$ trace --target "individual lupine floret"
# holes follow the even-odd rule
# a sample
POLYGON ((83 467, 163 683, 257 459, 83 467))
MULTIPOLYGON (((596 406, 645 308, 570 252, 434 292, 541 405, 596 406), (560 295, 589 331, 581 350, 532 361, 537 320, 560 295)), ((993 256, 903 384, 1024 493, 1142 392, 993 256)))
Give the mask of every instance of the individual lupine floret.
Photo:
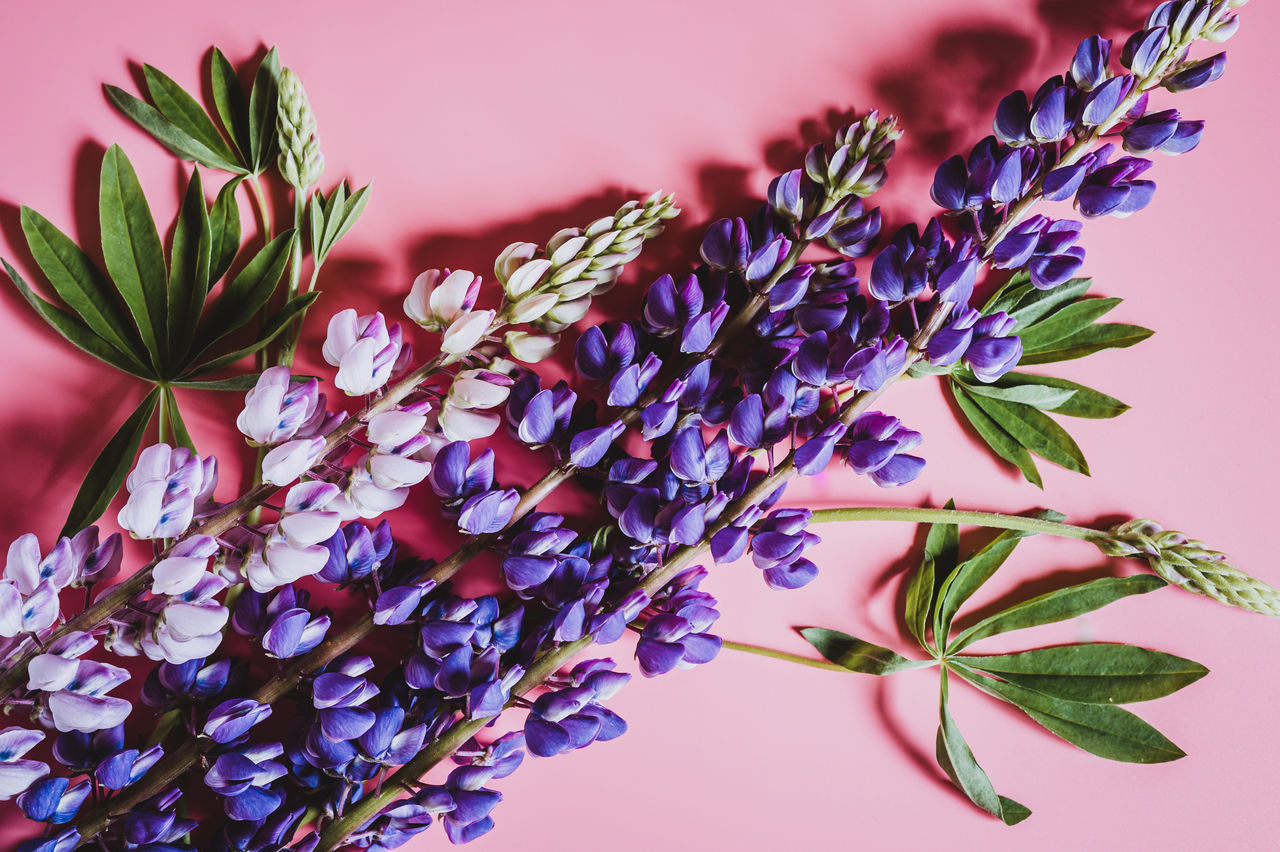
POLYGON ((1032 285, 1040 290, 1050 289, 1068 281, 1081 267, 1085 254, 1083 247, 1076 246, 1082 224, 1072 220, 1056 220, 1036 214, 1014 227, 995 247, 992 253, 992 267, 1002 269, 1027 268, 1032 285))
POLYGON ((636 658, 644 676, 651 677, 668 672, 675 668, 687 668, 710 661, 717 656, 721 646, 721 638, 706 632, 719 617, 714 597, 697 588, 707 574, 706 569, 696 566, 680 573, 667 584, 648 609, 649 615, 636 646, 636 658))
POLYGON ((8 800, 26 791, 35 783, 49 774, 49 765, 39 761, 23 759, 24 755, 46 738, 43 732, 12 726, 0 731, 0 800, 8 800))
POLYGON ((147 850, 159 848, 165 852, 183 849, 182 839, 198 827, 196 820, 177 816, 177 811, 182 792, 177 788, 172 788, 137 805, 121 818, 119 825, 119 848, 147 850))
POLYGON ((1076 195, 1076 206, 1083 216, 1091 218, 1107 215, 1124 218, 1146 207, 1155 192, 1156 184, 1152 181, 1137 178, 1153 165, 1151 161, 1140 157, 1122 157, 1113 163, 1097 166, 1084 178, 1076 195))
POLYGON ((995 138, 989 135, 974 146, 967 161, 958 154, 945 161, 937 168, 931 190, 931 197, 939 206, 951 211, 977 211, 989 204, 1007 204, 1020 198, 1025 194, 1039 173, 1041 164, 1035 148, 1003 148, 995 138))
POLYGON ((196 514, 206 506, 218 481, 216 459, 211 456, 202 459, 184 447, 175 448, 161 442, 144 449, 125 482, 130 497, 118 516, 119 524, 137 539, 176 538, 186 531, 196 514))
POLYGON ((899 419, 879 412, 867 412, 856 419, 845 439, 848 444, 846 459, 855 472, 869 475, 874 482, 882 487, 890 487, 905 484, 915 479, 924 468, 924 459, 906 453, 920 444, 922 440, 920 433, 903 427, 899 419))
POLYGON ((1112 43, 1098 34, 1083 39, 1074 55, 1067 78, 1077 87, 1085 91, 1089 91, 1098 87, 1107 79, 1112 43))
POLYGON ((236 421, 238 428, 253 446, 272 446, 296 438, 327 434, 327 428, 338 415, 329 415, 325 406, 325 395, 319 392, 317 379, 292 380, 288 366, 276 366, 263 371, 256 384, 245 396, 245 405, 236 421))
POLYGON ((111 690, 128 680, 130 676, 127 670, 110 664, 87 660, 77 660, 75 676, 57 690, 49 692, 43 701, 48 712, 46 723, 62 732, 72 731, 93 732, 113 727, 123 722, 133 708, 128 699, 107 695, 111 690))
POLYGON ((340 494, 340 488, 330 483, 311 481, 294 486, 287 496, 280 520, 267 535, 260 547, 255 547, 246 557, 242 565, 242 572, 252 588, 259 592, 267 592, 319 572, 325 567, 330 555, 328 548, 322 545, 336 533, 342 518, 338 512, 329 510, 329 506, 340 494))
MULTIPOLYGON (((231 660, 223 659, 206 664, 204 658, 177 664, 162 662, 150 671, 141 693, 142 702, 151 707, 167 707, 175 703, 201 702, 216 697, 231 683, 236 670, 231 660)), ((241 597, 251 593, 248 589, 241 597)))
POLYGON ((781 590, 800 588, 815 579, 819 570, 812 561, 802 556, 804 552, 820 542, 820 538, 806 529, 812 513, 804 509, 780 509, 772 512, 757 526, 750 545, 754 564, 762 570, 765 581, 772 589, 781 590))
POLYGON ((201 732, 218 744, 229 744, 242 738, 256 725, 271 715, 272 707, 268 704, 262 704, 251 699, 231 699, 221 703, 211 711, 201 732))
POLYGON ((358 316, 353 309, 346 309, 331 317, 322 353, 327 363, 339 369, 334 381, 335 385, 349 395, 355 396, 373 393, 383 387, 389 379, 402 351, 401 327, 397 322, 388 327, 381 312, 358 316))
POLYGON ((559 381, 551 389, 542 389, 537 375, 531 372, 518 379, 512 387, 505 408, 505 415, 509 433, 518 440, 534 448, 562 442, 567 438, 577 396, 565 381, 559 381))
POLYGON ((1204 121, 1182 120, 1177 109, 1169 109, 1145 115, 1128 125, 1123 132, 1123 147, 1127 152, 1137 155, 1144 155, 1158 151, 1172 156, 1193 150, 1199 143, 1204 129, 1204 121))
POLYGON ((629 675, 614 672, 614 662, 609 659, 585 661, 575 666, 574 673, 563 682, 550 681, 552 686, 564 684, 563 688, 547 692, 537 698, 530 709, 523 728, 524 740, 529 753, 539 757, 548 757, 585 747, 596 741, 608 741, 626 733, 626 723, 600 703, 614 695, 629 679, 629 675))
POLYGON ((233 820, 261 820, 273 813, 283 804, 284 796, 278 791, 271 789, 271 785, 288 774, 286 767, 274 759, 283 755, 284 750, 280 742, 243 747, 219 754, 204 776, 205 785, 223 797, 224 813, 233 820))
MULTIPOLYGON (((426 329, 443 333, 441 348, 443 352, 455 355, 465 354, 475 348, 490 330, 495 321, 496 310, 474 310, 481 283, 480 277, 464 270, 451 271, 432 269, 422 273, 416 278, 404 303, 405 313, 416 323, 426 329)), ((523 316, 513 321, 527 321, 523 316)))
POLYGON ((66 777, 49 777, 38 781, 17 797, 17 803, 27 817, 36 822, 47 822, 53 825, 65 824, 74 818, 91 791, 91 782, 87 778, 74 785, 66 777))
POLYGON ((138 635, 138 646, 149 659, 180 663, 208 657, 220 646, 223 629, 228 619, 230 611, 215 598, 230 584, 225 577, 206 572, 199 576, 196 583, 187 591, 166 597, 153 622, 138 635))
POLYGON ((493 434, 501 423, 501 414, 491 411, 506 400, 513 382, 509 376, 486 369, 462 370, 454 379, 444 400, 438 418, 439 426, 445 437, 452 441, 467 441, 487 437, 493 434))
POLYGON ((141 752, 137 749, 124 749, 113 754, 99 763, 93 774, 98 783, 107 790, 119 791, 137 782, 153 766, 163 757, 164 751, 159 743, 141 752))
POLYGON ((34 656, 28 664, 27 689, 54 692, 64 689, 76 679, 79 665, 79 658, 95 648, 97 644, 96 638, 91 634, 81 631, 72 631, 56 639, 44 653, 34 656))
POLYGON ((318 575, 321 580, 341 586, 366 579, 374 572, 393 561, 394 544, 389 523, 384 521, 371 531, 366 525, 358 522, 349 523, 324 543, 330 554, 325 565, 318 575))

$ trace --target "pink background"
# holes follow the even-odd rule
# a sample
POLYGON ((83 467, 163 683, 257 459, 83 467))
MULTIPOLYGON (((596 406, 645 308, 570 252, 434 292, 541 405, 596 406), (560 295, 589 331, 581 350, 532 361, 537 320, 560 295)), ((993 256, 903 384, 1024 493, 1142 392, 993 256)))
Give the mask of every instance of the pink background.
MULTIPOLYGON (((104 101, 104 81, 135 90, 136 62, 150 62, 192 87, 215 43, 238 65, 272 42, 304 80, 318 116, 328 165, 322 182, 377 180, 369 210, 326 268, 307 340, 315 345, 327 314, 347 306, 393 311, 418 270, 446 265, 488 272, 492 258, 511 239, 542 241, 557 229, 609 213, 626 195, 672 189, 686 212, 609 302, 614 313, 635 309, 642 285, 660 271, 682 269, 708 218, 751 210, 772 172, 797 165, 800 144, 825 133, 827 110, 875 106, 899 114, 908 133, 881 202, 892 224, 931 214, 926 190, 936 161, 982 137, 1000 94, 1062 70, 1079 38, 1098 29, 1119 36, 1143 4, 1075 0, 908 2, 407 3, 11 3, 0 36, 0 115, 4 116, 0 188, 3 253, 32 268, 14 244, 18 203, 91 240, 98 165, 104 145, 120 141, 137 167, 161 222, 173 215, 180 171, 172 159, 104 101)), ((1184 761, 1153 767, 1110 763, 1086 755, 966 687, 953 688, 953 713, 998 790, 1037 811, 1027 823, 1009 830, 967 804, 933 764, 937 674, 923 671, 882 680, 825 673, 726 652, 714 665, 628 686, 613 705, 632 725, 623 739, 555 760, 533 760, 504 783, 497 830, 475 848, 576 850, 848 848, 1271 848, 1280 825, 1280 744, 1273 721, 1280 690, 1277 624, 1173 591, 1122 602, 1077 624, 1041 629, 1027 644, 1087 638, 1128 641, 1199 659, 1214 673, 1180 694, 1136 709, 1190 753, 1184 761)), ((1266 367, 1274 332, 1251 326, 1274 289, 1276 165, 1275 48, 1280 12, 1272 3, 1246 7, 1225 77, 1206 90, 1160 100, 1209 123, 1201 148, 1176 160, 1158 157, 1153 206, 1129 220, 1090 222, 1085 238, 1097 292, 1127 298, 1113 318, 1144 323, 1159 333, 1137 349, 1105 353, 1057 371, 1115 394, 1135 407, 1117 421, 1069 421, 1095 472, 1090 480, 1043 463, 1044 493, 992 461, 954 420, 934 381, 894 388, 883 407, 925 432, 929 468, 913 486, 884 493, 842 469, 789 492, 792 503, 939 505, 952 495, 963 508, 1017 511, 1048 504, 1080 522, 1134 515, 1153 517, 1230 553, 1241 566, 1280 585, 1273 553, 1276 395, 1266 367)), ((99 422, 118 423, 143 395, 137 384, 89 361, 54 337, 7 286, 0 288, 1 434, 12 449, 0 501, 0 542, 34 530, 48 546, 102 437, 99 422)), ((708 588, 721 598, 723 636, 804 651, 790 625, 829 625, 905 651, 910 645, 893 612, 914 528, 872 524, 822 530, 821 579, 798 593, 769 593, 748 564, 717 569, 708 588)), ((1112 571, 1086 544, 1039 539, 1026 545, 983 599, 1112 571)), ((236 482, 231 422, 239 399, 190 410, 188 424, 204 448, 223 448, 224 499, 236 482)), ((434 829, 409 849, 446 843, 434 829)))

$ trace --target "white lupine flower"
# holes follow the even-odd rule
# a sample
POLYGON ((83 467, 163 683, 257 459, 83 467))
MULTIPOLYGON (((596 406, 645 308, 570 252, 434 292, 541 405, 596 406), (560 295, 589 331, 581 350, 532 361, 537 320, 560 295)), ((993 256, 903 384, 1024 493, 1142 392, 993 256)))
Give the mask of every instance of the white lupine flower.
POLYGON ((292 438, 306 425, 314 420, 318 409, 323 413, 323 395, 318 393, 318 382, 314 379, 303 381, 292 380, 288 366, 276 366, 263 371, 254 388, 246 394, 244 407, 236 419, 237 427, 251 442, 261 445, 277 444, 292 438))
POLYGON ((388 328, 382 313, 358 316, 353 309, 345 309, 331 318, 322 352, 326 362, 338 368, 334 384, 349 395, 368 394, 384 386, 390 377, 402 349, 401 329, 397 322, 388 328))
POLYGON ((469 409, 447 404, 439 417, 439 425, 445 436, 451 441, 470 441, 491 436, 501 424, 501 418, 498 414, 469 409))
POLYGON ((538 246, 532 243, 524 242, 517 242, 509 245, 502 251, 496 260, 494 269, 496 278, 505 286, 511 275, 518 269, 534 257, 538 250, 538 246))
POLYGON ((326 442, 322 437, 304 439, 295 439, 273 449, 262 458, 262 481, 279 486, 287 485, 297 479, 321 458, 326 442))
POLYGON ((472 351, 481 341, 490 329, 496 315, 494 310, 470 311, 460 315, 446 329, 441 342, 441 351, 452 354, 465 354, 472 351))
POLYGON ((519 361, 530 364, 540 362, 555 352, 559 339, 558 335, 537 335, 521 331, 506 332, 504 342, 512 357, 519 361))
POLYGON ((406 442, 422 432, 428 423, 424 406, 418 405, 413 407, 405 407, 380 413, 371 418, 366 429, 366 436, 369 441, 380 448, 394 448, 406 442))
POLYGON ((509 311, 509 321, 514 324, 531 322, 540 318, 556 306, 560 296, 555 293, 542 293, 516 302, 509 311))

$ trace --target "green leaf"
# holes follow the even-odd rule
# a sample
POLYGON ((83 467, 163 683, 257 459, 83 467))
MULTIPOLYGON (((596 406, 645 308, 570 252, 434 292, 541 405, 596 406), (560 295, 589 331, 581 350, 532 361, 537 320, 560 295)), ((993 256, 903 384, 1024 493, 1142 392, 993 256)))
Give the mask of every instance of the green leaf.
POLYGON ((252 147, 250 141, 248 104, 244 92, 239 83, 235 69, 218 48, 212 49, 211 66, 212 93, 215 106, 223 126, 235 144, 240 156, 240 162, 252 163, 252 147))
POLYGON ((927 630, 934 597, 935 585, 935 565, 933 557, 926 553, 919 568, 911 577, 908 583, 905 595, 905 618, 908 628, 919 644, 928 652, 933 653, 927 638, 927 630))
POLYGON ((176 398, 171 388, 167 387, 164 390, 166 408, 173 431, 173 436, 176 444, 188 448, 194 453, 196 449, 188 431, 179 409, 176 398))
POLYGON ((961 632, 949 645, 951 651, 957 651, 981 639, 1007 632, 1065 620, 1093 611, 1130 595, 1144 594, 1166 586, 1166 582, 1155 575, 1143 574, 1123 578, 1107 577, 1052 591, 1020 603, 984 619, 961 632))
POLYGON ((314 291, 298 296, 291 300, 278 312, 268 320, 258 338, 252 344, 213 359, 192 369, 183 375, 183 379, 193 378, 232 364, 262 349, 283 332, 288 327, 295 317, 305 312, 320 294, 314 291))
POLYGON ((1030 274, 1026 269, 1016 271, 1003 285, 990 295, 981 312, 986 315, 1002 311, 1007 312, 1013 309, 1019 299, 1023 297, 1028 291, 1033 289, 1030 284, 1030 274))
POLYGON ((170 382, 171 386, 201 390, 234 391, 247 391, 255 386, 260 375, 259 373, 253 373, 227 379, 206 381, 176 380, 170 382))
MULTIPOLYGON (((935 615, 934 629, 935 639, 940 648, 949 648, 948 637, 953 619, 960 608, 996 571, 1014 550, 1021 539, 1032 533, 1018 530, 1005 530, 990 542, 963 562, 947 579, 940 590, 935 615)), ((1057 513, 1039 512, 1034 517, 1058 519, 1063 517, 1057 513)))
POLYGON ((1105 349, 1130 347, 1150 337, 1154 332, 1141 326, 1122 324, 1097 324, 1088 327, 1067 338, 1055 341, 1033 351, 1025 351, 1019 363, 1025 366, 1077 359, 1105 349))
POLYGON ((108 272, 129 308, 154 365, 162 377, 165 372, 167 349, 167 272, 162 244, 150 211, 133 168, 118 145, 113 145, 104 156, 100 184, 99 207, 102 247, 108 272))
POLYGON ((884 675, 932 665, 932 661, 920 661, 907 659, 884 647, 872 644, 840 632, 824 628, 809 627, 798 630, 802 637, 812 645, 828 660, 853 672, 877 675, 884 675))
POLYGON ((95 460, 76 496, 60 536, 71 536, 95 521, 101 515, 120 488, 137 453, 146 429, 156 409, 161 391, 157 386, 149 392, 142 402, 111 438, 95 460))
POLYGON ((1027 818, 1032 813, 1028 808, 1012 800, 997 794, 987 775, 977 762, 970 748, 960 732, 947 706, 946 673, 945 668, 942 673, 942 695, 940 703, 940 723, 937 736, 936 753, 938 764, 966 796, 976 805, 1009 825, 1013 825, 1027 818))
POLYGON ((226 142, 202 106, 173 80, 151 65, 144 65, 144 76, 147 87, 155 106, 163 116, 189 136, 214 153, 218 159, 233 165, 233 171, 238 169, 237 154, 226 142))
POLYGON ((220 191, 210 212, 209 217, 211 232, 211 259, 209 280, 210 284, 221 280, 231 266, 240 247, 241 228, 238 204, 234 193, 244 178, 237 176, 225 184, 220 191))
POLYGON ((1030 386, 1037 386, 1069 390, 1073 393, 1066 401, 1051 409, 1058 414, 1075 417, 1097 419, 1108 419, 1118 416, 1128 410, 1129 406, 1115 398, 1075 382, 1054 377, 1023 373, 1008 373, 995 382, 995 386, 1008 388, 1030 386))
POLYGON ((280 65, 276 49, 272 47, 259 65, 250 95, 248 119, 248 137, 251 150, 250 165, 253 174, 259 174, 271 164, 278 150, 277 134, 278 88, 280 65))
POLYGON ((1088 475, 1088 465, 1079 447, 1066 431, 1046 414, 1030 406, 979 396, 971 397, 1000 427, 1022 446, 1049 461, 1073 471, 1088 475))
POLYGON ((170 255, 168 328, 169 332, 169 350, 173 355, 174 362, 180 364, 193 338, 209 287, 212 233, 198 167, 196 167, 188 184, 176 226, 170 255))
POLYGON ((289 229, 261 249, 249 263, 226 285, 210 313, 194 348, 197 358, 214 342, 248 322, 270 298, 287 265, 295 236, 295 232, 289 229))
POLYGON ((1169 654, 1126 644, 1106 643, 1084 643, 1058 646, 1004 655, 962 657, 964 665, 993 674, 1016 685, 1064 700, 1095 704, 1115 704, 1151 700, 1171 694, 1203 677, 1209 671, 1199 663, 1169 654))
POLYGON ((980 674, 957 663, 954 668, 964 679, 982 691, 1015 705, 1035 721, 1056 735, 1088 752, 1107 759, 1135 763, 1155 763, 1171 761, 1186 756, 1183 751, 1153 727, 1137 716, 1115 705, 1079 703, 1054 697, 980 674))
POLYGON ((1027 328, 1063 305, 1071 303, 1083 296, 1092 284, 1092 278, 1073 279, 1055 288, 1039 290, 1029 283, 1029 276, 984 308, 983 313, 987 315, 1003 310, 1016 319, 1020 328, 1027 328))
POLYGON ((20 222, 29 247, 37 263, 59 296, 87 326, 121 353, 129 355, 140 363, 146 359, 145 351, 109 282, 84 251, 38 212, 25 206, 20 211, 20 222))
POLYGON ((965 381, 966 390, 972 394, 1005 401, 1027 405, 1040 409, 1054 410, 1064 403, 1074 395, 1074 390, 1028 384, 1005 387, 965 381))
POLYGON ((356 222, 367 204, 370 185, 365 186, 348 197, 348 185, 343 181, 328 199, 314 195, 310 206, 312 251, 317 263, 323 264, 331 250, 356 222))
POLYGON ((1038 487, 1043 487, 1043 483, 1030 453, 981 408, 959 383, 954 382, 950 385, 954 397, 962 412, 974 428, 996 455, 1015 465, 1027 480, 1038 487))
POLYGON ((1070 336, 1089 326, 1120 304, 1124 300, 1117 298, 1091 298, 1079 300, 1063 307, 1037 322, 1023 329, 1019 333, 1024 349, 1035 349, 1070 336))
POLYGON ((36 295, 17 271, 7 261, 3 261, 4 268, 24 299, 52 327, 74 346, 116 368, 143 379, 154 379, 153 370, 137 361, 131 354, 121 352, 94 332, 77 317, 47 302, 36 295))
POLYGON ((915 361, 908 369, 907 374, 909 378, 918 378, 930 376, 948 375, 952 373, 955 366, 937 366, 929 364, 926 360, 915 361))
POLYGON ((172 123, 153 106, 115 86, 108 85, 104 88, 110 101, 122 112, 149 133, 165 147, 180 158, 199 163, 208 167, 242 174, 245 170, 233 162, 225 159, 172 123))

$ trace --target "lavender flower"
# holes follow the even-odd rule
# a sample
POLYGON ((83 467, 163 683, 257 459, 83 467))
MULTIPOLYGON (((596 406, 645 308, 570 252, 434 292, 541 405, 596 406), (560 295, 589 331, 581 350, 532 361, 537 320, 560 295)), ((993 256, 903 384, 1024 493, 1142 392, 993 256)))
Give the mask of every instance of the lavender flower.
POLYGON ((327 363, 339 368, 334 384, 349 395, 371 394, 385 385, 401 353, 401 330, 398 322, 388 328, 381 313, 359 316, 351 308, 334 315, 330 321, 322 353, 327 363))

